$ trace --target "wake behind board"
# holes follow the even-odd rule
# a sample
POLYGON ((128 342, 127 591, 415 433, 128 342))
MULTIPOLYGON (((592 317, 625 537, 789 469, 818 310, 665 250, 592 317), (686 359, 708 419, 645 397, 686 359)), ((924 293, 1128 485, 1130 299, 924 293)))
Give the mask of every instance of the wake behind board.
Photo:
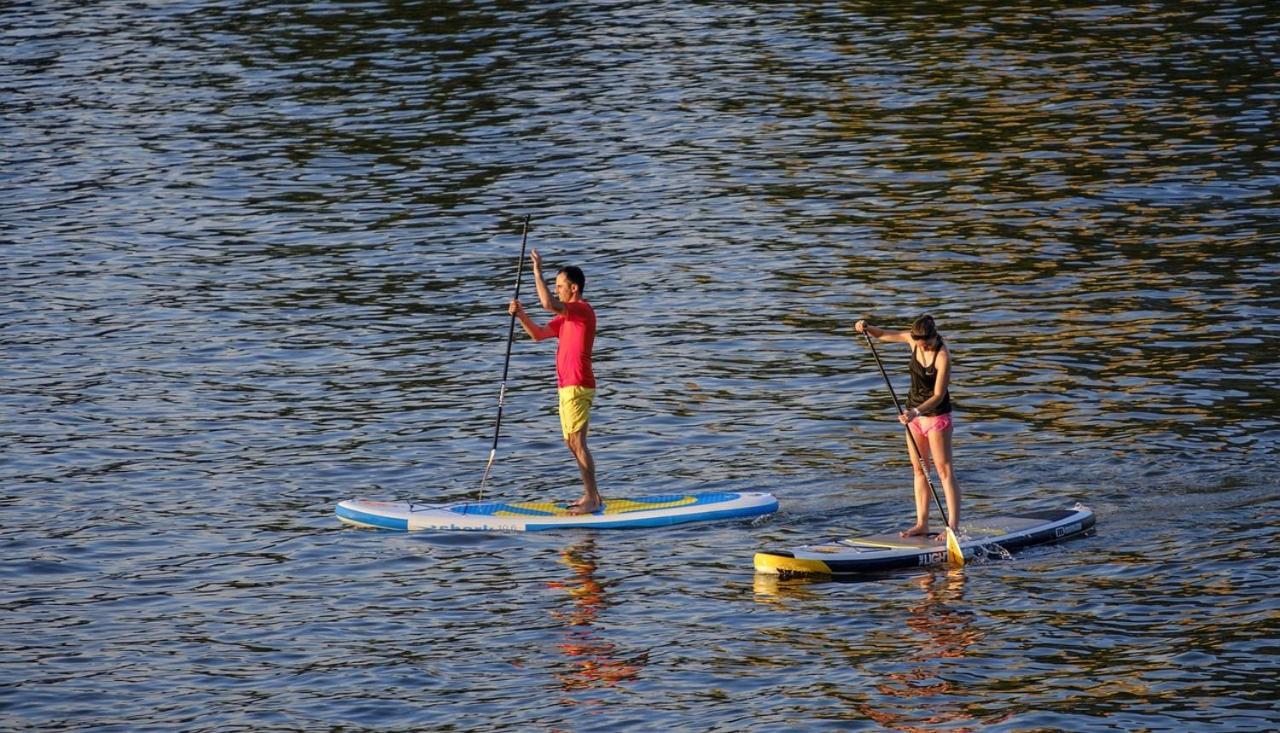
MULTIPOLYGON (((948 562, 946 545, 935 536, 904 538, 895 533, 836 540, 830 542, 756 553, 753 566, 758 573, 788 577, 811 575, 853 575, 893 569, 943 564, 948 562)), ((1009 552, 1036 545, 1056 542, 1087 534, 1095 524, 1094 513, 1086 507, 1079 505, 1069 510, 1053 510, 992 517, 970 521, 961 526, 960 545, 967 561, 979 552, 1000 548, 1009 552)))
POLYGON ((407 531, 429 530, 531 531, 570 528, 614 529, 665 526, 689 522, 748 517, 771 513, 777 510, 778 501, 772 494, 757 492, 708 492, 692 494, 605 500, 601 510, 591 514, 571 515, 565 505, 549 502, 470 502, 434 505, 354 499, 341 501, 335 511, 338 519, 347 524, 367 528, 407 531))

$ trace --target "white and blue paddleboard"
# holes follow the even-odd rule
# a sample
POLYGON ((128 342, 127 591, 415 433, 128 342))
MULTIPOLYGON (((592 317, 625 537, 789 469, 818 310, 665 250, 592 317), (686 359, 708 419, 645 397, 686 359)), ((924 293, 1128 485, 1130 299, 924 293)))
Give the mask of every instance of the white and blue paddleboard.
MULTIPOLYGON (((896 532, 862 537, 837 539, 821 543, 755 553, 754 566, 757 573, 787 577, 813 575, 854 575, 894 569, 944 564, 948 562, 947 545, 937 536, 902 538, 896 532)), ((1093 512, 1081 504, 1072 509, 1043 511, 983 518, 963 522, 959 534, 960 546, 967 560, 980 552, 1001 549, 1008 552, 1035 545, 1056 542, 1088 534, 1096 524, 1093 512)))
POLYGON ((778 501, 772 494, 759 492, 710 492, 690 494, 618 499, 605 498, 602 509, 594 513, 582 515, 569 514, 567 505, 550 502, 469 502, 437 505, 352 499, 340 502, 335 509, 338 520, 359 527, 402 531, 427 530, 531 531, 570 528, 608 529, 665 526, 689 522, 749 517, 771 513, 777 510, 778 501))

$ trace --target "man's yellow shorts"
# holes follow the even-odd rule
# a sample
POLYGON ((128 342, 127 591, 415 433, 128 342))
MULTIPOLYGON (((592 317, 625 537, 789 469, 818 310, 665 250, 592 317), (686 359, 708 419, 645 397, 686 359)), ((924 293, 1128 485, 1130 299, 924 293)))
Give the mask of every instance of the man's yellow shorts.
POLYGON ((567 439, 570 434, 586 430, 589 422, 590 411, 595 395, 595 389, 579 386, 566 386, 558 389, 559 401, 559 412, 563 435, 567 439))

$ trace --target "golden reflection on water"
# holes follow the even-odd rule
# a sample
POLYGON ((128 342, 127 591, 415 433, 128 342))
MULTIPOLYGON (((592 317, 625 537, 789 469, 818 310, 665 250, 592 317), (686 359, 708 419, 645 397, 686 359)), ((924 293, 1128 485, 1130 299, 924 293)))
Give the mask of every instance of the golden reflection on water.
POLYGON ((562 690, 567 693, 600 688, 610 688, 638 677, 642 666, 637 660, 623 658, 615 644, 604 638, 602 629, 597 623, 597 617, 608 605, 605 583, 598 576, 596 540, 592 535, 561 552, 561 561, 571 571, 564 581, 549 581, 548 588, 566 591, 571 603, 566 610, 553 612, 553 617, 564 626, 564 640, 556 646, 569 662, 556 676, 562 690))
POLYGON ((876 675, 880 681, 874 686, 879 695, 854 706, 859 713, 889 729, 914 732, 937 730, 939 726, 958 731, 976 730, 991 720, 980 721, 965 710, 963 704, 940 704, 936 701, 967 693, 947 675, 948 668, 962 663, 971 647, 982 640, 984 635, 974 622, 974 614, 964 606, 965 575, 963 569, 946 569, 923 574, 913 581, 924 594, 919 601, 908 608, 905 627, 890 630, 887 634, 901 638, 882 639, 880 645, 889 649, 912 650, 901 658, 904 663, 894 664, 895 670, 876 675))
MULTIPOLYGON (((933 730, 976 731, 996 720, 975 718, 967 709, 969 691, 947 673, 961 666, 973 647, 986 637, 964 599, 966 574, 962 568, 933 569, 909 581, 921 594, 905 608, 905 625, 878 626, 863 636, 861 646, 845 648, 844 655, 867 679, 877 680, 872 686, 876 694, 837 695, 844 701, 845 710, 829 713, 831 717, 850 720, 871 720, 887 729, 914 733, 933 730)), ((793 580, 781 581, 774 575, 756 574, 754 581, 755 601, 783 609, 798 603, 813 604, 824 599, 811 582, 793 580)), ((866 586, 877 586, 880 582, 868 579, 866 586)))

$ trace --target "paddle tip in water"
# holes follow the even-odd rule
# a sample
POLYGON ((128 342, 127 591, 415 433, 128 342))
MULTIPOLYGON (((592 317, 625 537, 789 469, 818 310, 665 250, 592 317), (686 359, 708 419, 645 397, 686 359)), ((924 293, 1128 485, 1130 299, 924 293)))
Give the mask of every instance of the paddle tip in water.
POLYGON ((955 531, 948 527, 946 531, 946 542, 949 560, 951 564, 962 567, 965 563, 964 553, 960 545, 959 539, 955 531))

